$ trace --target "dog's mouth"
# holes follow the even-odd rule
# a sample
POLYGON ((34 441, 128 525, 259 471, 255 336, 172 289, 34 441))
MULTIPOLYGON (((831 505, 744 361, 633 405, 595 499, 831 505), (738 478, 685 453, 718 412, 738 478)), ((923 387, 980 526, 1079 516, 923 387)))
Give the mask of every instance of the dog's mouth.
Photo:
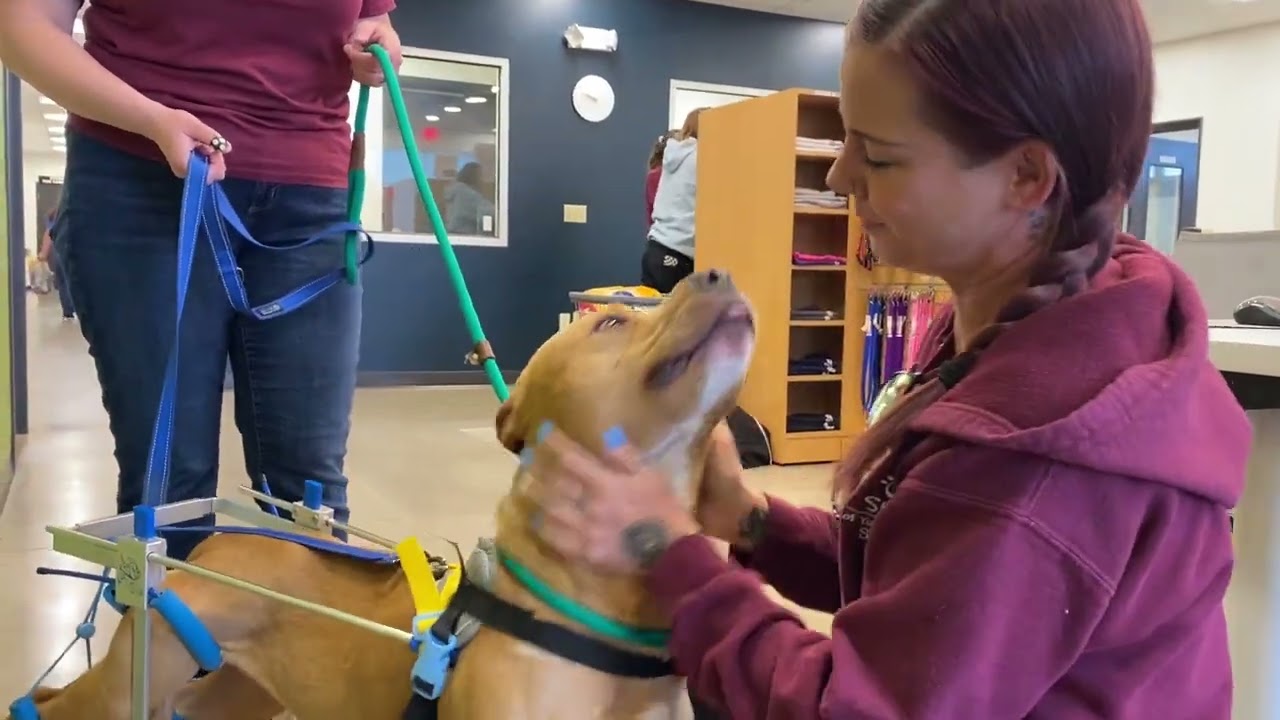
POLYGON ((707 349, 715 338, 723 333, 736 331, 754 333, 754 323, 750 309, 746 303, 739 301, 725 307, 702 335, 698 337, 691 346, 654 364, 647 373, 645 380, 646 387, 650 389, 660 389, 668 386, 684 375, 694 360, 707 349))

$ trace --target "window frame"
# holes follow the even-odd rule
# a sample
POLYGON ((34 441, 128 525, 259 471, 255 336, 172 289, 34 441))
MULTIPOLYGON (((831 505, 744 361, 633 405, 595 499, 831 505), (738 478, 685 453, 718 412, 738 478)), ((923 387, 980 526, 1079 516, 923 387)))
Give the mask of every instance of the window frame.
MULTIPOLYGON (((495 236, 449 235, 450 244, 457 247, 508 247, 509 243, 509 107, 510 61, 506 58, 463 53, 408 46, 402 46, 402 57, 492 67, 498 71, 498 101, 496 149, 497 174, 495 212, 498 230, 495 236)), ((366 198, 361 215, 361 223, 369 226, 371 215, 377 218, 376 226, 380 226, 380 213, 370 213, 369 195, 375 192, 381 194, 384 190, 382 171, 385 88, 371 88, 368 116, 366 120, 366 139, 365 166, 367 175, 366 198)), ((438 241, 433 233, 404 233, 370 229, 369 233, 377 243, 390 243, 436 245, 438 241)), ((353 82, 349 95, 351 102, 349 124, 353 123, 360 85, 353 82)), ((400 75, 401 81, 416 76, 400 75)), ((381 202, 374 206, 380 210, 381 202)))

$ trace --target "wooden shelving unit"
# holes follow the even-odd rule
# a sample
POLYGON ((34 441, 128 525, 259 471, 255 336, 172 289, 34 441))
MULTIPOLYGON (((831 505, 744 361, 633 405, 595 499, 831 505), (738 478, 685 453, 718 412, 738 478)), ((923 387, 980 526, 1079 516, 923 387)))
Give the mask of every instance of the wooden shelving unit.
POLYGON ((707 110, 700 117, 695 267, 725 269, 750 299, 757 313, 757 349, 742 392, 741 405, 770 430, 775 461, 781 464, 836 461, 865 427, 861 382, 865 314, 870 293, 878 286, 937 285, 935 280, 888 267, 864 268, 855 261, 862 228, 851 209, 796 204, 796 188, 826 190, 825 177, 837 155, 834 151, 797 149, 797 137, 843 140, 844 134, 835 93, 794 89, 707 110), (836 373, 789 375, 790 360, 813 353, 837 361, 836 373), (831 415, 839 426, 835 430, 788 431, 788 416, 796 414, 831 415), (792 252, 845 256, 847 265, 796 265, 792 252), (834 312, 830 319, 795 319, 792 310, 808 307, 834 312))

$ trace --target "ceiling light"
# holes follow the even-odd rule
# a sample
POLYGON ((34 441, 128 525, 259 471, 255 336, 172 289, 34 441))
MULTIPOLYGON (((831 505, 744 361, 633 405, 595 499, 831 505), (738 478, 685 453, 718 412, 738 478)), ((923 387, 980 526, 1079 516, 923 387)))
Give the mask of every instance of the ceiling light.
POLYGON ((65 126, 51 125, 47 127, 48 132, 52 135, 54 134, 61 135, 65 133, 65 126))
POLYGON ((39 101, 42 104, 51 106, 58 107, 56 102, 50 98, 46 96, 40 96, 39 101))
POLYGON ((501 88, 497 85, 493 85, 490 89, 493 94, 498 94, 501 88))
POLYGON ((461 108, 457 106, 445 106, 443 109, 444 112, 451 113, 456 113, 461 112, 461 108))
POLYGON ((45 113, 44 118, 49 121, 59 123, 65 123, 69 116, 65 113, 45 113))
POLYGON ((487 98, 480 96, 470 96, 465 98, 465 102, 469 104, 481 104, 487 102, 487 98))
POLYGON ((65 153, 66 149, 65 145, 56 145, 51 149, 55 152, 65 153))
POLYGON ((439 116, 435 115, 426 115, 425 118, 428 122, 436 122, 440 120, 439 116))

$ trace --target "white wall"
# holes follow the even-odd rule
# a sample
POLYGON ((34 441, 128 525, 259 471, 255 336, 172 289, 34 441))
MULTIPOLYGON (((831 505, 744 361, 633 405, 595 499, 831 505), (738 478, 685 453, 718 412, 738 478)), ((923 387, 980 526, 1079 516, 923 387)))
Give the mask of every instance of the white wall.
POLYGON ((23 208, 25 228, 24 233, 24 245, 33 252, 38 251, 39 241, 42 234, 43 223, 36 210, 36 182, 39 177, 44 176, 59 180, 63 178, 65 166, 65 153, 23 153, 23 192, 24 204, 23 208))
POLYGON ((1197 225, 1207 231, 1253 231, 1280 228, 1280 87, 1275 80, 1280 63, 1280 23, 1155 46, 1157 78, 1155 117, 1156 122, 1203 117, 1197 225))

